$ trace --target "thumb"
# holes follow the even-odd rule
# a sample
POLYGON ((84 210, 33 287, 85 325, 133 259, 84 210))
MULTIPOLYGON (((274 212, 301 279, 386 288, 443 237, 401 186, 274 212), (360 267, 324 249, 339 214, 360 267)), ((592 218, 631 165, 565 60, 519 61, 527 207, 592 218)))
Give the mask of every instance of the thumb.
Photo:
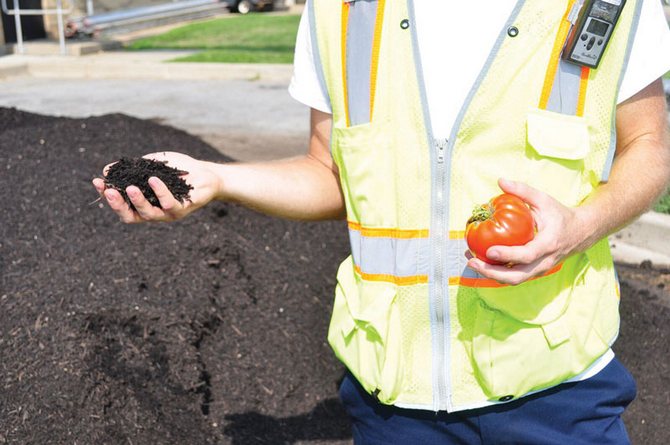
POLYGON ((548 196, 543 192, 525 183, 509 180, 504 178, 500 178, 497 183, 504 192, 517 196, 530 205, 535 208, 542 207, 548 196))

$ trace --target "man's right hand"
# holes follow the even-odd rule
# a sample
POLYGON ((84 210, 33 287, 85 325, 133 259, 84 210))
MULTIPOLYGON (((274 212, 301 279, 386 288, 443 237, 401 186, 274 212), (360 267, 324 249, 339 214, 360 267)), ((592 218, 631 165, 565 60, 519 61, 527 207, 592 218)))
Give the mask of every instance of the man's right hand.
MULTIPOLYGON (((184 154, 173 152, 160 152, 145 155, 145 158, 161 161, 167 161, 168 166, 187 172, 182 178, 193 188, 189 193, 190 199, 180 203, 172 194, 161 180, 156 177, 149 178, 149 184, 159 200, 162 208, 151 205, 136 186, 131 186, 126 189, 126 193, 137 211, 131 209, 117 190, 105 187, 103 178, 94 178, 93 184, 97 191, 107 202, 110 207, 124 223, 156 222, 161 221, 174 221, 182 218, 216 198, 220 190, 220 178, 212 167, 216 164, 198 160, 184 154)), ((113 164, 108 164, 103 171, 104 176, 113 164)))

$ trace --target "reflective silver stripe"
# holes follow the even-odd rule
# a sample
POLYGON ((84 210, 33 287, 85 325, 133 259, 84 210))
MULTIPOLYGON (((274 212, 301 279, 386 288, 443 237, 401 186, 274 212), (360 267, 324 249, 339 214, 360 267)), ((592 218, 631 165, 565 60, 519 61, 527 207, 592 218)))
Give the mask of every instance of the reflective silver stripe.
MULTIPOLYGON (((352 255, 355 265, 359 267, 361 271, 367 274, 374 274, 389 275, 399 277, 407 277, 421 275, 429 275, 430 269, 430 257, 431 247, 429 238, 415 238, 367 237, 362 235, 360 231, 353 229, 349 230, 352 255)), ((447 251, 449 255, 446 260, 446 277, 482 278, 475 271, 467 267, 467 258, 464 253, 468 250, 465 239, 448 239, 447 244, 447 251)))
MULTIPOLYGON (((622 65, 617 88, 617 92, 619 91, 622 83, 625 71, 629 61, 635 35, 638 27, 641 9, 643 0, 637 0, 636 7, 629 33, 626 54, 622 65)), ((612 115, 610 145, 601 177, 601 181, 607 181, 610 175, 616 149, 617 142, 616 139, 616 111, 612 115)))
POLYGON ((450 239, 447 243, 447 251, 448 253, 446 266, 447 268, 446 273, 448 277, 456 277, 481 278, 481 275, 478 274, 473 270, 467 267, 467 258, 465 254, 468 250, 467 244, 465 239, 450 239))
POLYGON ((577 111, 577 106, 580 92, 581 76, 581 67, 577 65, 560 60, 549 100, 547 106, 547 110, 563 114, 575 115, 577 111))
POLYGON ((359 231, 350 229, 349 232, 353 259, 355 264, 366 274, 375 274, 390 275, 398 277, 408 277, 420 275, 429 275, 429 238, 412 238, 408 239, 384 237, 364 237, 359 231))
POLYGON ((348 110, 351 126, 370 122, 370 76, 372 60, 372 50, 378 2, 374 0, 358 0, 349 4, 349 14, 346 41, 346 73, 347 95, 349 110, 348 110))

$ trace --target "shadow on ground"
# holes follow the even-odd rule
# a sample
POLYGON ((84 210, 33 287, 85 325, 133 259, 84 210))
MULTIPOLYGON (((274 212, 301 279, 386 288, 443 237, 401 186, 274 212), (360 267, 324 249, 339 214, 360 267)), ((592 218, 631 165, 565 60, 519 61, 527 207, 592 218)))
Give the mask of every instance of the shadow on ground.
POLYGON ((259 445, 282 444, 293 444, 300 441, 325 441, 351 439, 350 425, 346 414, 338 399, 329 399, 320 403, 310 412, 306 414, 279 418, 265 415, 255 412, 250 412, 229 415, 225 417, 227 424, 224 429, 224 435, 230 439, 232 445, 259 445))

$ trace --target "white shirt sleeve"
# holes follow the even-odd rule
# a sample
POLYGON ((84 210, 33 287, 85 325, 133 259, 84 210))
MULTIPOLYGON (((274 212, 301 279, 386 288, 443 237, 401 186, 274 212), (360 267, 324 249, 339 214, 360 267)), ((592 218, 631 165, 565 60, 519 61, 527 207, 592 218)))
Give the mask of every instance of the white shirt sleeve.
POLYGON ((670 70, 670 30, 664 14, 663 8, 660 0, 643 0, 639 22, 629 60, 619 92, 618 103, 622 102, 637 93, 670 70))
POLYGON ((332 113, 329 97, 317 71, 319 65, 315 59, 315 55, 312 46, 311 26, 309 16, 308 5, 306 5, 301 18, 298 30, 296 44, 294 59, 294 69, 292 78, 289 87, 289 94, 298 101, 312 108, 328 113, 332 113))

